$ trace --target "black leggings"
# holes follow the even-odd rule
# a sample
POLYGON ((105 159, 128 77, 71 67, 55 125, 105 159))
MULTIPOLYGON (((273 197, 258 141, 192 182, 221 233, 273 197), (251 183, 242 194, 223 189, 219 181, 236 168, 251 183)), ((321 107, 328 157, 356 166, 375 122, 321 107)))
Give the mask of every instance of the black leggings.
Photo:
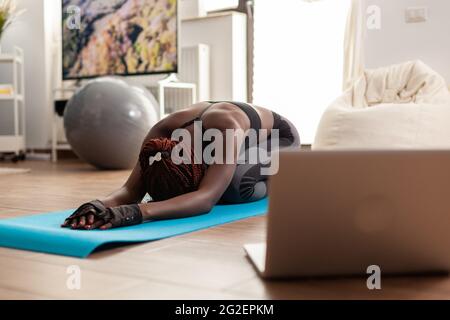
MULTIPOLYGON (((261 175, 261 169, 271 165, 262 163, 252 164, 248 163, 238 164, 232 180, 222 197, 220 202, 230 204, 251 202, 259 200, 267 196, 268 192, 268 175, 261 175)), ((279 146, 274 151, 270 144, 270 137, 268 138, 267 145, 267 150, 271 152, 293 148, 300 148, 300 140, 298 132, 294 125, 288 120, 273 112, 274 120, 274 125, 273 129, 279 129, 279 146)), ((258 152, 259 148, 266 148, 265 144, 257 144, 253 146, 245 146, 242 152, 258 152)))

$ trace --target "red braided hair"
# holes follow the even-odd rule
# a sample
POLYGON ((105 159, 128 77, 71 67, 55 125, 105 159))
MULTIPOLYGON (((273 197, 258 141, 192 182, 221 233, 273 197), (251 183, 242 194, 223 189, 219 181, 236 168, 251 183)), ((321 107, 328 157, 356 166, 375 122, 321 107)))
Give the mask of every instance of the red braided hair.
MULTIPOLYGON (((152 139, 145 142, 140 153, 139 158, 140 165, 143 179, 144 179, 147 191, 154 201, 163 201, 180 195, 198 190, 199 185, 206 171, 206 165, 202 164, 186 164, 182 163, 178 165, 173 163, 171 159, 172 149, 179 143, 166 138, 152 139), (148 159, 154 156, 160 151, 162 155, 161 161, 154 161, 151 166, 148 159)), ((194 159, 193 149, 191 151, 191 159, 194 159)))

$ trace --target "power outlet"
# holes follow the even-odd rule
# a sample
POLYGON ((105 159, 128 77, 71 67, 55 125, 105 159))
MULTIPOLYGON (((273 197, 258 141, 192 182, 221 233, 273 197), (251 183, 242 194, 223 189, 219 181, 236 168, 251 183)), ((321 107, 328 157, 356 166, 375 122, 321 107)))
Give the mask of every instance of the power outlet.
POLYGON ((426 7, 410 7, 406 9, 406 23, 415 23, 426 22, 428 19, 428 8, 426 7))

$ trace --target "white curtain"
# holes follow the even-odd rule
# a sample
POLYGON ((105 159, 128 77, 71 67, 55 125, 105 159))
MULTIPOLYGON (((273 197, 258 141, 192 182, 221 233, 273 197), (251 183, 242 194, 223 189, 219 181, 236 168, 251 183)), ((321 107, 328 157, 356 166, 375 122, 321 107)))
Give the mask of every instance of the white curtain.
POLYGON ((254 83, 253 102, 257 105, 268 107, 288 118, 296 125, 301 135, 302 143, 309 144, 313 142, 316 130, 322 114, 331 101, 341 94, 343 85, 344 53, 343 48, 346 26, 351 0, 327 0, 313 1, 291 0, 255 0, 254 61, 254 83))
POLYGON ((361 0, 352 0, 351 6, 348 18, 345 37, 344 50, 345 54, 344 67, 344 76, 343 89, 345 90, 351 87, 354 81, 362 75, 364 71, 364 48, 363 44, 364 30, 364 23, 361 0))

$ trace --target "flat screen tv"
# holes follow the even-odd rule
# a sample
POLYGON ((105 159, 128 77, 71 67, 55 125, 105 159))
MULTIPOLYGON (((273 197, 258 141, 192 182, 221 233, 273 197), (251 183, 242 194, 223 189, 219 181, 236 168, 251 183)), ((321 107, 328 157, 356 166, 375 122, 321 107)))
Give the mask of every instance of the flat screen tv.
POLYGON ((176 73, 178 68, 178 25, 177 0, 62 0, 63 17, 62 32, 63 64, 63 80, 91 78, 112 75, 120 75, 124 76, 150 74, 176 73))

